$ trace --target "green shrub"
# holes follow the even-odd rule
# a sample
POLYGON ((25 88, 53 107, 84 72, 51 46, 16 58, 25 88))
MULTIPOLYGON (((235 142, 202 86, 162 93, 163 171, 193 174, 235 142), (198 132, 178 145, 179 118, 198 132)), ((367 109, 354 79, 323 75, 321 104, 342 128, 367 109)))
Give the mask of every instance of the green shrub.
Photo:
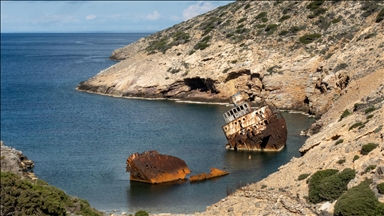
POLYGON ((380 194, 384 194, 384 182, 382 183, 381 183, 377 185, 377 189, 380 194))
POLYGON ((376 18, 376 22, 378 23, 382 21, 384 18, 384 7, 378 14, 376 18))
POLYGON ((262 12, 258 14, 255 18, 255 19, 259 19, 267 16, 267 12, 262 12))
POLYGON ((364 155, 366 155, 378 146, 378 144, 373 143, 369 143, 364 145, 363 145, 361 150, 360 153, 364 155))
POLYGON ((261 188, 262 189, 266 188, 268 186, 266 185, 262 185, 261 188))
POLYGON ((374 111, 375 109, 375 107, 372 107, 365 109, 364 113, 365 111, 365 114, 367 114, 374 111))
POLYGON ((370 189, 368 181, 365 181, 354 187, 349 190, 339 198, 335 205, 334 210, 334 216, 342 216, 363 215, 384 215, 384 204, 380 203, 376 197, 373 191, 370 189))
POLYGON ((355 178, 355 171, 349 168, 342 170, 339 174, 338 171, 333 169, 327 170, 322 170, 318 171, 314 174, 312 176, 309 180, 309 201, 314 204, 319 203, 323 201, 331 201, 335 200, 340 197, 342 193, 344 193, 347 189, 347 185, 351 179, 355 178))
POLYGON ((263 24, 259 24, 255 26, 258 28, 263 28, 267 25, 263 24))
POLYGON ((342 64, 338 64, 334 69, 334 73, 335 73, 340 70, 342 70, 348 67, 348 64, 344 63, 340 63, 342 64))
POLYGON ((262 20, 261 21, 265 23, 266 22, 268 21, 268 18, 264 17, 260 19, 262 20))
POLYGON ((353 159, 353 162, 357 160, 358 158, 359 160, 359 156, 357 155, 355 155, 353 159))
POLYGON ((290 18, 292 16, 288 15, 286 15, 282 16, 279 20, 279 22, 281 22, 290 18))
POLYGON ((347 108, 342 114, 339 119, 340 122, 343 118, 344 118, 351 114, 347 108))
POLYGON ((357 127, 361 127, 363 124, 363 123, 359 121, 360 122, 357 122, 351 126, 350 126, 349 130, 351 130, 357 127))
POLYGON ((342 164, 346 162, 346 161, 345 157, 344 159, 341 159, 337 161, 338 164, 342 164))
POLYGON ((375 129, 374 132, 377 133, 382 130, 383 125, 381 125, 375 129))
POLYGON ((367 17, 378 11, 380 8, 380 7, 376 2, 372 1, 365 1, 362 5, 361 8, 361 10, 365 11, 361 14, 363 17, 367 17))
POLYGON ((300 176, 299 174, 298 180, 300 181, 305 179, 311 174, 301 174, 300 176))
POLYGON ((315 40, 321 37, 321 34, 316 34, 316 33, 314 34, 307 34, 299 38, 299 41, 304 44, 308 44, 313 42, 315 40))
POLYGON ((375 115, 371 114, 373 115, 369 115, 365 118, 368 119, 369 119, 373 117, 375 115))
POLYGON ((367 167, 366 168, 363 173, 364 174, 369 172, 375 169, 377 165, 370 165, 367 167))
POLYGON ((266 26, 265 31, 268 31, 266 32, 273 30, 274 30, 279 26, 276 24, 270 24, 266 26))
POLYGON ((285 34, 290 33, 286 30, 284 30, 280 32, 279 35, 282 36, 287 35, 285 34))
POLYGON ((25 179, 21 179, 21 177, 11 172, 0 172, 1 180, 1 196, 0 196, 2 203, 2 214, 7 215, 33 215, 66 215, 66 212, 72 209, 78 209, 73 213, 78 214, 94 216, 95 215, 101 215, 101 213, 91 207, 87 201, 76 198, 73 198, 67 195, 61 190, 50 185, 44 181, 40 180, 34 181, 33 183, 29 180, 25 179))
POLYGON ((324 2, 324 0, 316 0, 311 2, 305 7, 308 9, 312 11, 313 11, 319 8, 324 2))
POLYGON ((337 145, 343 142, 345 140, 341 139, 339 141, 338 139, 335 143, 335 145, 337 145))
POLYGON ((195 50, 203 50, 209 46, 211 45, 207 43, 211 38, 211 36, 207 36, 205 37, 197 43, 194 47, 195 50))
POLYGON ((237 23, 241 23, 245 21, 246 20, 248 19, 245 17, 243 18, 240 19, 240 21, 239 19, 237 23))
POLYGON ((148 212, 147 212, 143 210, 140 210, 136 212, 135 215, 136 216, 149 216, 148 212))
POLYGON ((249 2, 244 8, 244 9, 248 9, 250 6, 249 2))
POLYGON ((342 16, 340 16, 336 19, 333 19, 331 22, 334 24, 340 22, 342 20, 342 16))
POLYGON ((151 42, 149 46, 146 49, 147 52, 154 53, 154 51, 159 51, 163 53, 164 53, 171 47, 168 43, 168 39, 166 38, 162 38, 162 39, 158 41, 156 40, 151 42))

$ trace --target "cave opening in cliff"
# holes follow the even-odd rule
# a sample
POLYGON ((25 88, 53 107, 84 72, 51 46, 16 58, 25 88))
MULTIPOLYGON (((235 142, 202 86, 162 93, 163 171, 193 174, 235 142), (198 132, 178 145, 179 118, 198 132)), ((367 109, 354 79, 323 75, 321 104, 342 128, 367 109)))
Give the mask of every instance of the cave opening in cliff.
POLYGON ((193 78, 185 78, 184 80, 184 84, 190 87, 191 90, 198 90, 201 92, 206 92, 210 91, 211 93, 215 93, 215 94, 219 93, 216 89, 214 85, 215 81, 209 78, 205 78, 195 77, 193 78))

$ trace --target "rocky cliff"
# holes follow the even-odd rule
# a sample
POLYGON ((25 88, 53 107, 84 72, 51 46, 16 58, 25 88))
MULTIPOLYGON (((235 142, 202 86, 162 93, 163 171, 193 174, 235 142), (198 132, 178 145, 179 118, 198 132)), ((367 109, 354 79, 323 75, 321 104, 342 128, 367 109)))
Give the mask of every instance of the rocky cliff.
POLYGON ((351 81, 355 81, 384 67, 384 26, 382 20, 384 15, 383 2, 322 1, 264 1, 238 1, 219 8, 154 34, 114 51, 110 58, 120 62, 102 71, 92 78, 79 84, 78 90, 123 97, 176 98, 186 100, 213 101, 228 101, 228 97, 240 90, 247 92, 250 100, 257 102, 261 97, 274 103, 278 108, 298 110, 318 115, 322 114, 331 107, 333 102, 343 94, 351 81))

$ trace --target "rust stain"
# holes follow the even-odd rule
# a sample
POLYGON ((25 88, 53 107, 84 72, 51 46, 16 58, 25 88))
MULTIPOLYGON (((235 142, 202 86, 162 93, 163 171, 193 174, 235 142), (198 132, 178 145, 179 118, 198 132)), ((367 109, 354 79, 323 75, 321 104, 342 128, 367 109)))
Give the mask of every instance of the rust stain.
POLYGON ((263 106, 257 109, 252 108, 249 102, 245 101, 240 92, 231 97, 233 104, 236 106, 222 115, 227 123, 222 128, 229 143, 227 144, 226 148, 233 150, 244 150, 267 151, 280 151, 286 145, 287 133, 286 123, 280 112, 271 104, 264 102, 263 106))
POLYGON ((139 153, 135 153, 129 156, 126 162, 127 166, 125 171, 130 172, 130 180, 154 184, 160 183, 180 180, 185 179, 185 176, 191 172, 184 161, 182 159, 172 156, 167 155, 163 155, 154 150, 152 151, 147 151, 140 154, 139 153))
POLYGON ((217 177, 223 176, 229 174, 228 172, 215 168, 211 168, 210 167, 211 171, 209 174, 203 173, 191 176, 190 177, 190 182, 200 181, 217 177))

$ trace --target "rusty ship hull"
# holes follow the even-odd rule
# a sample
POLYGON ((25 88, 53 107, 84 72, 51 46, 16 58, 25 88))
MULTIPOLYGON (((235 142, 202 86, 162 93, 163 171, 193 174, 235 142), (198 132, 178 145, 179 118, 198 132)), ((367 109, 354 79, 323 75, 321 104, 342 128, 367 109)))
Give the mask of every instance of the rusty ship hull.
POLYGON ((135 153, 129 156, 126 162, 127 166, 125 171, 130 172, 130 180, 133 181, 143 182, 153 184, 175 181, 185 179, 186 175, 191 172, 187 165, 182 159, 172 156, 167 155, 163 155, 154 150, 152 151, 147 151, 140 154, 139 153, 135 153))
POLYGON ((287 129, 285 120, 279 111, 271 104, 264 103, 259 109, 253 109, 249 103, 243 100, 239 93, 231 97, 235 106, 234 108, 223 114, 226 123, 222 128, 228 141, 226 148, 232 150, 270 151, 280 151, 286 145, 287 135, 287 129))

